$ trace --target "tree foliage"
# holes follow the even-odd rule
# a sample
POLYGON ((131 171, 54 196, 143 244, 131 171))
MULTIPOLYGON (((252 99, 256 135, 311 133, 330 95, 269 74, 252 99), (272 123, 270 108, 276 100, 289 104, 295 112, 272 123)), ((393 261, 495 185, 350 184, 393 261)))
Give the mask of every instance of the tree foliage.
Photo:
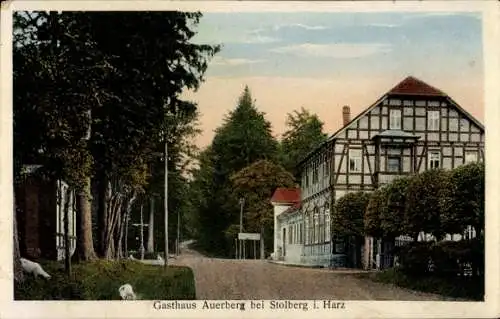
POLYGON ((389 184, 387 186, 384 190, 386 197, 384 201, 380 203, 382 206, 380 212, 380 224, 384 237, 393 238, 404 234, 404 217, 406 206, 407 189, 411 178, 406 177, 402 177, 396 179, 389 184))
MULTIPOLYGON (((226 116, 222 125, 216 129, 216 134, 210 146, 203 152, 199 162, 199 169, 193 173, 194 179, 191 190, 199 203, 197 210, 199 242, 206 249, 227 256, 233 249, 233 239, 227 238, 231 225, 239 224, 239 214, 240 208, 238 195, 233 190, 233 185, 231 181, 231 176, 248 166, 260 160, 274 161, 277 156, 277 142, 272 135, 270 122, 265 119, 265 113, 259 112, 256 107, 249 88, 246 86, 238 101, 237 107, 226 116)), ((266 208, 267 204, 262 204, 262 209, 266 208)))
POLYGON ((405 208, 404 222, 406 232, 414 238, 421 232, 432 234, 437 240, 441 239, 444 234, 441 224, 440 197, 441 191, 446 185, 446 180, 448 172, 443 170, 429 170, 412 177, 408 185, 405 208))
MULTIPOLYGON (((42 164, 49 178, 64 179, 72 188, 85 190, 89 184, 88 178, 92 177, 97 190, 94 194, 98 215, 98 239, 100 256, 111 257, 122 243, 123 221, 138 195, 147 191, 159 191, 147 185, 156 181, 151 175, 162 171, 151 169, 161 160, 156 153, 162 152, 166 140, 171 150, 168 161, 174 172, 174 182, 194 149, 188 141, 196 131, 191 124, 197 119, 196 104, 182 99, 181 94, 186 89, 196 90, 201 83, 211 57, 218 52, 220 46, 214 46, 190 43, 201 17, 200 13, 170 11, 166 12, 16 12, 14 38, 14 103, 15 172, 24 163, 42 164)), ((182 202, 180 195, 176 194, 171 199, 182 202)))
POLYGON ((387 208, 387 201, 388 193, 386 187, 381 187, 372 192, 367 204, 366 210, 364 216, 364 229, 365 233, 376 238, 380 238, 383 237, 384 233, 381 222, 382 219, 381 216, 386 215, 385 211, 387 208))
POLYGON ((334 212, 332 216, 332 228, 333 232, 345 236, 362 236, 365 234, 364 229, 364 217, 370 198, 370 194, 365 192, 357 192, 353 193, 349 193, 340 198, 336 203, 334 212))
POLYGON ((292 172, 297 180, 300 180, 300 173, 297 169, 298 163, 310 152, 327 139, 327 135, 323 131, 323 122, 321 122, 316 114, 311 114, 309 111, 302 107, 299 111, 287 114, 286 125, 288 129, 283 135, 280 146, 280 155, 282 164, 286 170, 292 172))
POLYGON ((459 167, 451 171, 448 179, 445 180, 446 184, 442 190, 440 206, 442 211, 442 225, 444 231, 451 234, 464 232, 467 226, 473 226, 478 235, 484 228, 485 178, 485 174, 484 163, 471 163, 459 167))
POLYGON ((259 160, 248 166, 231 176, 234 194, 238 198, 245 198, 244 219, 245 229, 254 232, 260 232, 261 227, 265 227, 266 233, 271 233, 273 223, 274 219, 272 206, 269 200, 277 187, 295 187, 293 176, 282 167, 267 160, 259 160))

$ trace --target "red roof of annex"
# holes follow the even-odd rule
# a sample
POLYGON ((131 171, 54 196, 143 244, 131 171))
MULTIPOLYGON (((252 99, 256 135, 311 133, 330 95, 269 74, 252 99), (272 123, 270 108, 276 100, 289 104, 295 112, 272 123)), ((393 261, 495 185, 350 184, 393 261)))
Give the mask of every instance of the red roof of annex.
POLYGON ((271 202, 282 203, 299 203, 301 198, 300 188, 277 188, 274 193, 271 199, 271 202))

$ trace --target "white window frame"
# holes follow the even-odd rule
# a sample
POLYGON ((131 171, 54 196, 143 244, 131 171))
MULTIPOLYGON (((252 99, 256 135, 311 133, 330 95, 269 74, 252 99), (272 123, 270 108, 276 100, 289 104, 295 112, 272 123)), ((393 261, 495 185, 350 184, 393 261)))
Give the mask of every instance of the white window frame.
POLYGON ((431 169, 436 169, 441 168, 441 151, 431 150, 428 153, 428 168, 431 169), (438 161, 438 165, 437 167, 433 167, 433 162, 437 161, 436 160, 438 161))
POLYGON ((325 211, 325 242, 330 242, 330 211, 331 210, 327 209, 325 211))
POLYGON ((316 245, 319 241, 319 213, 316 208, 315 211, 313 215, 314 225, 314 242, 316 245))
POLYGON ((392 130, 401 130, 402 128, 402 110, 400 109, 391 108, 389 112, 389 128, 392 130))
POLYGON ((478 157, 479 159, 478 152, 476 151, 465 151, 464 156, 464 164, 466 164, 478 162, 478 157), (472 155, 474 156, 474 160, 467 160, 468 156, 472 155))
POLYGON ((431 131, 439 131, 440 119, 440 111, 438 110, 431 110, 427 111, 427 129, 431 131))
POLYGON ((362 150, 360 149, 350 149, 349 151, 349 155, 348 172, 361 172, 362 154, 362 150), (351 168, 351 164, 353 164, 353 168, 351 168))

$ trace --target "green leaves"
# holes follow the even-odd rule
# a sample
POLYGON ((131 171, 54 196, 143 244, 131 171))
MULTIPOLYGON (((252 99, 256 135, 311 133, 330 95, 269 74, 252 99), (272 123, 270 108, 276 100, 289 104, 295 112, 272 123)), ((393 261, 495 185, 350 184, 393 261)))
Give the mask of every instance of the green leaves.
POLYGON ((466 229, 467 225, 473 226, 477 233, 484 229, 484 209, 485 197, 484 180, 485 176, 484 163, 473 163, 461 166, 451 171, 446 181, 446 186, 442 189, 440 201, 441 217, 443 229, 449 233, 461 233, 466 229))
POLYGON ((349 193, 338 199, 335 205, 335 209, 332 215, 332 229, 334 233, 337 233, 342 236, 360 236, 364 235, 364 217, 370 198, 370 194, 365 192, 358 192, 354 193, 349 193))
POLYGON ((414 236, 422 231, 432 235, 439 239, 445 234, 441 226, 440 211, 440 195, 443 188, 446 187, 446 180, 448 172, 443 170, 429 170, 413 176, 408 185, 405 208, 405 219, 406 231, 414 236))
POLYGON ((384 189, 385 198, 385 202, 380 203, 385 206, 380 212, 380 217, 381 221, 380 226, 385 237, 393 238, 403 234, 404 220, 406 205, 407 190, 410 180, 408 177, 403 177, 395 180, 384 189))
POLYGON ((238 198, 245 198, 245 214, 247 222, 246 225, 254 231, 259 231, 261 225, 268 223, 273 220, 273 213, 272 206, 269 201, 273 193, 277 187, 294 187, 294 177, 282 167, 266 160, 261 160, 252 164, 231 176, 230 180, 233 186, 233 194, 238 198))
POLYGON ((471 225, 479 235, 484 229, 484 163, 473 163, 459 167, 450 171, 440 170, 431 170, 411 176, 399 178, 372 193, 365 213, 364 224, 366 233, 372 236, 392 238, 402 235, 408 235, 415 239, 420 232, 431 234, 438 240, 443 238, 447 234, 461 234, 471 225))
POLYGON ((296 166, 306 155, 327 139, 327 135, 323 131, 323 124, 315 114, 311 114, 308 110, 301 108, 302 110, 287 114, 286 124, 288 129, 283 135, 281 143, 281 150, 280 154, 283 165, 286 169, 294 174, 296 179, 300 180, 299 172, 296 166))
POLYGON ((380 187, 371 193, 366 209, 364 216, 364 230, 366 234, 378 238, 383 237, 384 232, 382 228, 382 217, 387 209, 387 201, 388 195, 386 187, 380 187))

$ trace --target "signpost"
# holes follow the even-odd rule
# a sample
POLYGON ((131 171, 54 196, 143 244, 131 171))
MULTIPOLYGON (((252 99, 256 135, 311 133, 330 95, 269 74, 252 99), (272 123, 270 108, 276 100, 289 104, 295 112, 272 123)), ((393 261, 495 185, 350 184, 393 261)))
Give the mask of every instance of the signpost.
MULTIPOLYGON (((257 241, 261 241, 261 234, 259 233, 244 233, 240 232, 239 234, 238 232, 238 239, 241 243, 242 240, 245 244, 247 239, 248 240, 254 241, 254 259, 256 259, 256 243, 257 241)), ((246 255, 244 252, 243 257, 244 260, 246 256, 246 255)), ((243 246, 246 247, 246 245, 243 246)))

